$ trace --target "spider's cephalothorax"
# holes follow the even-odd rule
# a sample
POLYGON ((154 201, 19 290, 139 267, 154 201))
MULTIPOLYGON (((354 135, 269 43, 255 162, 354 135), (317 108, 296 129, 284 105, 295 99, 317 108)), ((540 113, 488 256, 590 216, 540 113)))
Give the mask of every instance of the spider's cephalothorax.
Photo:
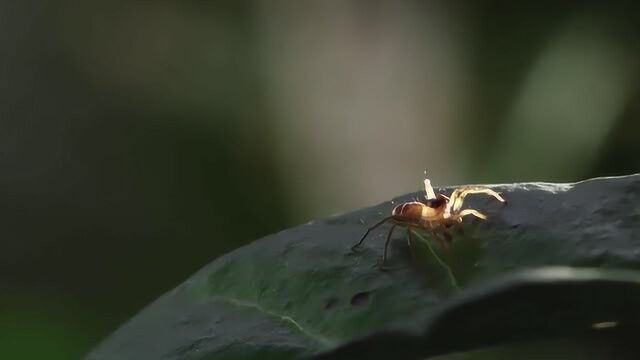
POLYGON ((439 193, 435 199, 427 200, 425 203, 416 201, 404 203, 397 206, 392 210, 392 215, 398 219, 402 219, 408 221, 422 222, 426 220, 435 220, 444 213, 448 199, 439 193))
POLYGON ((472 194, 486 194, 492 196, 501 202, 507 203, 497 192, 489 188, 466 186, 455 189, 452 193, 450 198, 442 194, 435 194, 429 179, 424 179, 425 193, 426 202, 409 202, 400 204, 393 208, 391 216, 386 217, 368 229, 357 244, 351 248, 354 249, 361 245, 370 231, 385 223, 389 222, 393 224, 388 233, 383 253, 383 266, 386 261, 388 245, 394 228, 399 225, 407 227, 408 242, 413 255, 413 250, 411 230, 415 227, 431 231, 434 238, 440 243, 444 250, 448 250, 448 244, 452 238, 447 228, 458 223, 462 232, 461 222, 464 216, 471 215, 484 220, 487 216, 473 209, 461 209, 466 196, 472 194))

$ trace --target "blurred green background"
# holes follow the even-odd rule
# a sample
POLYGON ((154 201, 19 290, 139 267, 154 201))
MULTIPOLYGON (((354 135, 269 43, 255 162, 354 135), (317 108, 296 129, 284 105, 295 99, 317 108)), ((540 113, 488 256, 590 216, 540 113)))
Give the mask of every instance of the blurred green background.
POLYGON ((640 170, 640 41, 640 12, 634 2, 540 2, 478 1, 455 5, 445 1, 84 1, 4 0, 0 6, 1 67, 0 188, 0 358, 77 359, 132 315, 217 256, 260 237, 300 223, 384 201, 393 196, 420 189, 424 169, 436 185, 523 181, 575 181, 590 177, 634 173, 640 170))

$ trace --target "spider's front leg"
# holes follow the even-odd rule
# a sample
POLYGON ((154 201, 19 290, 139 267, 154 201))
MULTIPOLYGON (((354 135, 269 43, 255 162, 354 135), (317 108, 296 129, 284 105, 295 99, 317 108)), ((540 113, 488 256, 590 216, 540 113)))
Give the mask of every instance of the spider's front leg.
POLYGON ((459 214, 459 221, 461 224, 462 217, 470 215, 472 215, 480 219, 485 220, 487 219, 487 216, 483 214, 476 210, 472 209, 464 209, 466 210, 462 210, 459 214))
POLYGON ((493 197, 503 203, 507 202, 502 198, 500 194, 493 190, 488 188, 476 187, 461 187, 456 189, 455 189, 451 196, 446 212, 449 214, 455 214, 459 213, 465 200, 466 196, 473 194, 485 194, 493 197))
POLYGON ((487 216, 483 214, 476 210, 472 209, 465 209, 460 212, 455 218, 456 218, 456 225, 457 229, 461 235, 464 235, 464 227, 462 222, 462 218, 465 216, 472 215, 480 219, 485 220, 486 220, 487 216))

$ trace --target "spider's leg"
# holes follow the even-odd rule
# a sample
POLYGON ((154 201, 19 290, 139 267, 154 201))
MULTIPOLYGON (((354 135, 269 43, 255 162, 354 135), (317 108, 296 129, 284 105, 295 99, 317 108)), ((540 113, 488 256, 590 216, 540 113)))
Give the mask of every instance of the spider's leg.
POLYGON ((429 230, 430 230, 433 237, 444 251, 448 251, 449 250, 449 246, 447 241, 440 236, 437 230, 439 230, 437 228, 432 225, 434 224, 429 223, 429 230))
POLYGON ((474 194, 485 194, 491 196, 495 198, 499 201, 504 203, 506 202, 500 195, 500 194, 493 190, 488 188, 476 187, 462 187, 457 189, 453 192, 451 197, 450 208, 452 213, 456 213, 460 210, 467 195, 474 194))
POLYGON ((450 198, 449 196, 449 203, 446 205, 451 209, 459 207, 457 206, 462 206, 462 201, 464 201, 464 196, 462 192, 465 188, 458 188, 452 191, 450 198), (456 204, 460 203, 460 205, 456 204))
POLYGON ((383 219, 374 225, 367 229, 367 230, 358 243, 354 245, 351 249, 354 250, 362 244, 369 233, 376 228, 381 225, 394 218, 394 216, 390 216, 383 219))
POLYGON ((464 209, 466 210, 462 210, 459 214, 460 218, 461 218, 468 215, 472 215, 480 219, 486 220, 487 216, 483 214, 476 210, 472 209, 464 209))
POLYGON ((471 188, 467 190, 465 195, 472 194, 485 194, 493 197, 499 201, 502 202, 506 202, 499 193, 491 189, 487 188, 482 188, 479 187, 475 188, 471 188))
POLYGON ((398 225, 396 224, 394 224, 391 228, 388 233, 387 238, 385 242, 383 253, 382 262, 382 266, 384 266, 386 262, 388 249, 388 245, 389 245, 394 228, 398 225))
POLYGON ((445 227, 447 226, 441 226, 442 230, 441 232, 447 242, 447 248, 448 250, 448 246, 453 240, 453 238, 451 234, 447 228, 445 227))
POLYGON ((425 196, 427 200, 432 200, 436 199, 436 196, 434 191, 431 185, 431 183, 429 179, 425 179, 424 182, 426 196, 425 196))
POLYGON ((450 217, 456 212, 456 209, 461 209, 464 199, 465 195, 463 192, 465 188, 457 188, 452 192, 450 197, 446 205, 443 215, 446 219, 450 217))
POLYGON ((415 253, 413 242, 413 239, 411 231, 412 231, 412 227, 410 224, 407 228, 407 231, 408 243, 411 253, 413 260, 415 261, 416 258, 415 253))

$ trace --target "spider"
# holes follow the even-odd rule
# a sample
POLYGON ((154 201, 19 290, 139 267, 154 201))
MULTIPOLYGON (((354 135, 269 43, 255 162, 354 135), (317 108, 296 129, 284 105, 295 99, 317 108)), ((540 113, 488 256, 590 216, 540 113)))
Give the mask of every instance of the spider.
POLYGON ((472 194, 484 194, 492 196, 502 203, 507 203, 500 194, 489 188, 466 186, 456 188, 449 197, 442 194, 435 194, 429 179, 425 179, 424 182, 426 202, 407 202, 398 205, 392 210, 392 214, 367 229, 358 243, 353 246, 351 250, 356 250, 364 241, 370 232, 376 228, 388 222, 393 224, 387 235, 382 258, 382 266, 386 263, 388 247, 392 234, 396 226, 407 226, 408 243, 413 257, 415 257, 411 232, 412 228, 428 229, 446 252, 449 247, 448 243, 453 239, 447 228, 455 224, 459 224, 459 229, 462 233, 462 217, 472 215, 485 221, 487 217, 475 209, 461 209, 466 196, 472 194), (440 237, 437 230, 441 230, 444 240, 440 237))

